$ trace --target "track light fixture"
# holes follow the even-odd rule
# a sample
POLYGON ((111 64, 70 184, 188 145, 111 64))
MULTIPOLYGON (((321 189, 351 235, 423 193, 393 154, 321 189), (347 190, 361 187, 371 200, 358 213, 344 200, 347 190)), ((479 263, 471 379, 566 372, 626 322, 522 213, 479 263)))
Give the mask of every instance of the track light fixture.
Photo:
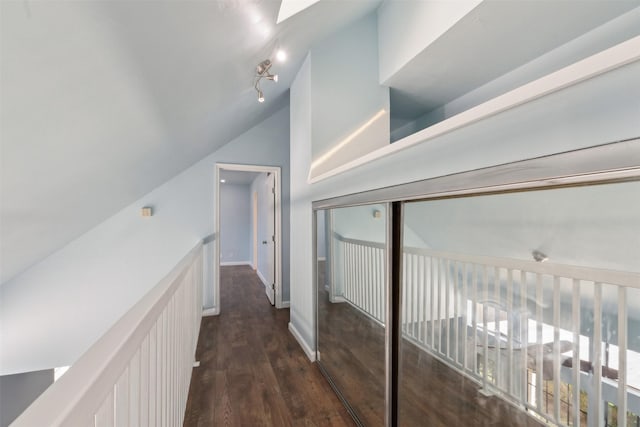
POLYGON ((258 102, 263 103, 265 100, 264 95, 260 87, 260 83, 261 79, 265 78, 268 80, 276 82, 278 81, 278 74, 271 74, 269 70, 271 69, 272 63, 268 58, 258 64, 256 68, 256 73, 254 87, 256 89, 258 96, 258 102))

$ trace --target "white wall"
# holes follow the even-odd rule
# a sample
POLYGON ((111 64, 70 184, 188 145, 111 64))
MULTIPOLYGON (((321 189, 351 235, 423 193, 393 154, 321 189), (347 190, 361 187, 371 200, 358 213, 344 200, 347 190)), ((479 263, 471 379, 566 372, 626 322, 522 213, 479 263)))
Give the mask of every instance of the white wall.
POLYGON ((379 56, 380 83, 384 83, 419 53, 436 40, 474 8, 482 2, 482 0, 431 1, 421 0, 417 1, 385 1, 378 10, 379 56))
POLYGON ((378 75, 377 18, 373 12, 311 48, 312 70, 311 74, 312 108, 312 154, 313 160, 310 175, 316 176, 376 149, 389 144, 389 88, 380 86, 378 75), (334 101, 340 99, 339 103, 334 101))
POLYGON ((317 254, 317 258, 322 260, 326 260, 327 254, 327 242, 329 241, 329 237, 327 234, 327 224, 328 215, 325 215, 325 210, 320 210, 317 214, 317 254))
POLYGON ((251 226, 251 196, 249 184, 229 184, 225 183, 220 185, 220 262, 251 262, 251 236, 250 232, 251 226))
POLYGON ((640 196, 640 181, 607 185, 567 188, 466 198, 448 199, 408 204, 404 213, 404 221, 436 250, 460 253, 533 260, 531 251, 539 250, 546 254, 551 262, 595 268, 640 272, 640 196))
MULTIPOLYGON (((291 89, 292 200, 291 223, 296 239, 292 241, 291 280, 296 286, 292 288, 291 321, 309 347, 314 348, 312 255, 305 245, 312 240, 311 213, 311 201, 480 168, 640 136, 640 123, 637 119, 640 111, 640 87, 637 83, 637 77, 640 73, 640 63, 632 64, 466 127, 311 185, 301 181, 309 167, 308 155, 311 145, 309 127, 313 94, 308 87, 311 63, 307 60, 301 69, 291 89)), ((339 96, 334 102, 342 102, 339 96)))
MULTIPOLYGON (((388 212, 386 210, 386 206, 382 204, 369 204, 371 205, 356 206, 345 208, 332 209, 333 219, 333 231, 339 234, 343 237, 352 239, 383 243, 386 241, 386 226, 388 212), (374 218, 374 212, 376 210, 380 212, 381 218, 374 218)), ((403 232, 403 243, 407 246, 426 248, 424 247, 432 247, 422 239, 412 228, 413 225, 422 225, 420 222, 410 223, 406 221, 403 232)))
MULTIPOLYGON (((70 365, 120 317, 168 273, 197 242, 214 231, 214 172, 216 162, 282 166, 283 240, 288 242, 289 167, 289 111, 286 107, 251 129, 39 263, 0 287, 0 340, 2 347, 0 354, 0 374, 17 373, 70 365), (140 211, 141 206, 153 206, 155 213, 151 218, 141 218, 140 211)), ((205 246, 206 268, 204 307, 214 307, 219 303, 213 300, 212 243, 205 246)), ((283 247, 283 293, 286 298, 289 292, 289 249, 286 243, 283 247)))
POLYGON ((310 186, 306 183, 311 163, 311 119, 312 115, 311 102, 311 58, 308 54, 291 86, 290 93, 290 132, 292 144, 290 146, 291 185, 290 213, 291 217, 291 237, 290 241, 291 261, 296 260, 290 264, 290 279, 295 278, 300 281, 291 287, 290 324, 295 330, 299 339, 309 348, 315 348, 314 317, 314 296, 312 290, 312 226, 311 195, 310 186))

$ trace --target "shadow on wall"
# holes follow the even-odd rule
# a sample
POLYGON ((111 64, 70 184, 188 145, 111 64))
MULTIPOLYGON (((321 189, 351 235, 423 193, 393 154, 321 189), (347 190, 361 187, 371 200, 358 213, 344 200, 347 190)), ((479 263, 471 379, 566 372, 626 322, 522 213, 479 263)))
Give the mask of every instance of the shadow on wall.
POLYGON ((54 369, 38 371, 10 375, 0 376, 0 427, 6 427, 12 422, 37 398, 54 382, 54 369))

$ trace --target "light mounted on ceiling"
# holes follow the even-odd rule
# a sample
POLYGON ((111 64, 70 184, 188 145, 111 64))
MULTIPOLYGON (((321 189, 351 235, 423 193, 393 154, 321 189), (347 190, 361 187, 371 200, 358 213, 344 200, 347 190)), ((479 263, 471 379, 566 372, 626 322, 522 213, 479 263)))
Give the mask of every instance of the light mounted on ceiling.
POLYGON ((265 100, 264 95, 261 89, 260 85, 260 81, 264 78, 276 82, 278 81, 278 74, 271 74, 269 70, 271 69, 272 64, 271 60, 267 59, 257 65, 256 69, 256 73, 254 87, 256 89, 258 96, 258 102, 263 103, 265 100))

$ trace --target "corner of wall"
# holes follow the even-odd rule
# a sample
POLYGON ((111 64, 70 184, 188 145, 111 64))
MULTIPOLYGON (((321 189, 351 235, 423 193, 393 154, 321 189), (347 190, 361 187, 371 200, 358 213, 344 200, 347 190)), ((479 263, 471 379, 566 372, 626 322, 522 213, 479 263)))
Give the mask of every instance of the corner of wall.
POLYGON ((307 343, 293 323, 289 322, 288 327, 290 332, 294 337, 297 341, 311 362, 316 361, 316 353, 312 346, 307 343))

